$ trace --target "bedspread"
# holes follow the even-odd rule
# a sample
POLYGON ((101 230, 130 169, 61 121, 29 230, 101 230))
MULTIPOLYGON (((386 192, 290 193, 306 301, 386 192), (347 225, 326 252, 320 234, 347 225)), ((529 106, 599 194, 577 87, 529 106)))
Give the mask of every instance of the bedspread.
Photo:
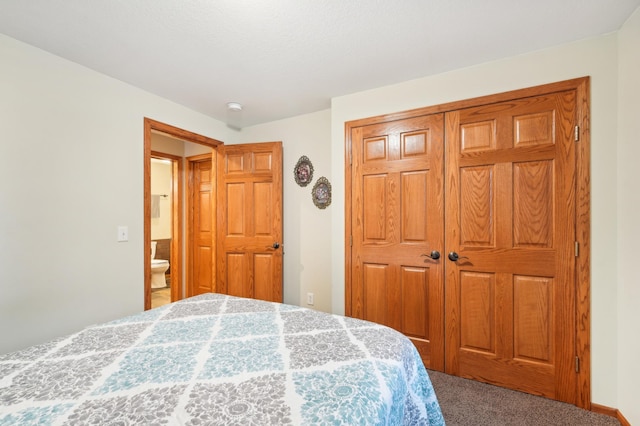
POLYGON ((0 425, 160 424, 177 425, 239 424, 246 425, 292 424, 329 425, 412 425, 445 424, 429 378, 415 347, 406 337, 389 328, 368 322, 294 306, 216 294, 205 294, 104 324, 90 327, 70 336, 0 357, 0 425))

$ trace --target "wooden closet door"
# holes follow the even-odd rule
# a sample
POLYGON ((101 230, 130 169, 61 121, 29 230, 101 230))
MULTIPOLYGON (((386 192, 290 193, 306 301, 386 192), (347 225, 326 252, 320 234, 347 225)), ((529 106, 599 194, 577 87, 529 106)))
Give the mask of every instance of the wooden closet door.
POLYGON ((427 367, 440 370, 444 368, 443 304, 443 258, 430 258, 432 252, 443 252, 443 114, 437 114, 352 128, 352 241, 350 315, 389 326, 410 337, 418 349, 427 367))
POLYGON ((576 124, 576 91, 566 91, 455 111, 446 114, 447 173, 445 226, 447 251, 458 261, 446 259, 446 372, 573 403, 576 390, 575 358, 575 186, 576 182, 574 129, 576 124))

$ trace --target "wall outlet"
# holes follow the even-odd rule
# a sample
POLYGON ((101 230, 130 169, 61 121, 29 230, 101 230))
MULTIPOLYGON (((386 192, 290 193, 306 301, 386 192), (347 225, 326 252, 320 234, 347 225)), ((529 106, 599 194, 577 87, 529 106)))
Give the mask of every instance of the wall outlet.
POLYGON ((312 292, 308 293, 307 294, 307 304, 310 305, 314 305, 314 293, 310 293, 312 292))

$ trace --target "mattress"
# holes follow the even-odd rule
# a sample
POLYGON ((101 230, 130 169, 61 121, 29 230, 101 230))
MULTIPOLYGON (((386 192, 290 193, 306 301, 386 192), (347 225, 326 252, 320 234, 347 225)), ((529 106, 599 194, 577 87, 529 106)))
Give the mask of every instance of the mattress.
POLYGON ((75 334, 20 351, 0 356, 0 425, 123 425, 128 424, 163 425, 384 425, 441 425, 444 420, 426 370, 413 344, 400 333, 380 325, 294 306, 216 294, 204 294, 111 322, 87 328, 75 334))

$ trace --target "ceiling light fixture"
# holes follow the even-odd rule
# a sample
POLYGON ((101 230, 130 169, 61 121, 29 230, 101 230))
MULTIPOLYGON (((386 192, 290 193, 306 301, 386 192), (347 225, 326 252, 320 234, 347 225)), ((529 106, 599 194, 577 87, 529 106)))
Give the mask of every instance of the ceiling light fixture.
POLYGON ((240 103, 234 102, 230 102, 228 103, 227 104, 227 108, 232 111, 240 111, 244 108, 243 107, 240 103))

